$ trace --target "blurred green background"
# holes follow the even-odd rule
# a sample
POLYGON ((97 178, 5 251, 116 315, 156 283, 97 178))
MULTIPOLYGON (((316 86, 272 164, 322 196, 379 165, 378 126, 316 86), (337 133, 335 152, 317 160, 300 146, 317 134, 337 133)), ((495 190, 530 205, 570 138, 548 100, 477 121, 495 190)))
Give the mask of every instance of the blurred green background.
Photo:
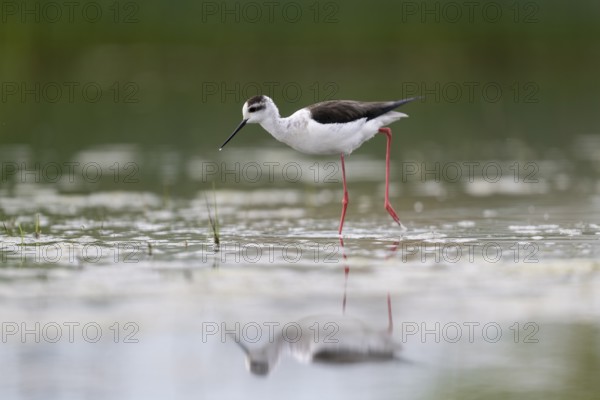
MULTIPOLYGON (((600 4, 596 1, 500 1, 475 3, 435 1, 300 1, 264 2, 161 0, 130 2, 112 1, 91 2, 2 1, 0 29, 0 143, 25 143, 36 149, 52 149, 64 159, 80 148, 105 143, 167 144, 181 150, 214 151, 240 120, 243 100, 259 92, 272 96, 284 116, 307 104, 334 98, 385 100, 423 94, 427 98, 404 109, 412 118, 397 125, 405 147, 431 142, 462 148, 476 148, 482 142, 513 138, 533 146, 567 146, 574 136, 598 133, 600 49, 600 4)), ((249 131, 237 137, 237 146, 262 144, 273 140, 267 134, 249 131)))

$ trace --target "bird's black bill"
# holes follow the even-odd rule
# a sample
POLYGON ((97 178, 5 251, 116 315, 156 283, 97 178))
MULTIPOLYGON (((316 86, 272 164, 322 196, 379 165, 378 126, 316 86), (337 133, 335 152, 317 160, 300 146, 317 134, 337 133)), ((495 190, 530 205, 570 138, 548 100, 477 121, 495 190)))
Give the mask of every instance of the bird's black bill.
POLYGON ((226 141, 220 146, 219 151, 237 134, 246 124, 248 120, 244 118, 238 126, 226 141))

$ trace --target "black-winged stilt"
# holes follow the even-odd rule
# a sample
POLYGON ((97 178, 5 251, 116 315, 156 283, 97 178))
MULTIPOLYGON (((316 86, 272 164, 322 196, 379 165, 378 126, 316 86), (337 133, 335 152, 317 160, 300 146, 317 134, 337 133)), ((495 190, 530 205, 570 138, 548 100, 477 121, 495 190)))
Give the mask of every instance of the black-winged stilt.
POLYGON ((276 139, 303 153, 310 154, 340 154, 343 183, 343 191, 342 210, 338 233, 341 235, 349 200, 346 182, 344 156, 349 154, 380 132, 387 136, 385 192, 384 207, 394 220, 404 228, 398 216, 389 201, 390 154, 392 137, 391 129, 385 126, 408 115, 393 110, 418 98, 412 98, 383 102, 364 102, 344 100, 335 100, 318 103, 301 109, 286 118, 281 118, 277 107, 271 98, 263 95, 251 97, 242 107, 243 120, 219 149, 220 150, 248 123, 258 123, 276 139))

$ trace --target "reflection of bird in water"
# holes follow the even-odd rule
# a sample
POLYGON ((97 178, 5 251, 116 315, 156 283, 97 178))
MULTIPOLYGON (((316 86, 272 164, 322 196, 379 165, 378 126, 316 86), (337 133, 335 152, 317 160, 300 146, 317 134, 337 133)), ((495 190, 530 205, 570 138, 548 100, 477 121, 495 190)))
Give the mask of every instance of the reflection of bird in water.
POLYGON ((388 328, 384 330, 374 330, 363 322, 355 318, 325 315, 308 317, 302 319, 293 324, 287 324, 274 335, 269 342, 260 347, 253 349, 236 339, 236 343, 245 351, 247 365, 251 373, 258 375, 267 375, 275 366, 283 354, 290 354, 299 361, 307 363, 345 364, 367 362, 378 362, 395 360, 400 347, 392 338, 393 326, 391 312, 391 301, 388 294, 388 328))

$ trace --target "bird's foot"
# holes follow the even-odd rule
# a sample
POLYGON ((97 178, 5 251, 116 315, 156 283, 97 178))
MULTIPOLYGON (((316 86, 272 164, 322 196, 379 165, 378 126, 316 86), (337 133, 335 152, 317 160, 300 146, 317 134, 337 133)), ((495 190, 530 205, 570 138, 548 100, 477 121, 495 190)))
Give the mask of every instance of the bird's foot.
POLYGON ((384 205, 384 206, 386 210, 394 220, 401 228, 404 231, 408 230, 407 229, 402 223, 399 218, 397 214, 389 202, 386 201, 384 205))

